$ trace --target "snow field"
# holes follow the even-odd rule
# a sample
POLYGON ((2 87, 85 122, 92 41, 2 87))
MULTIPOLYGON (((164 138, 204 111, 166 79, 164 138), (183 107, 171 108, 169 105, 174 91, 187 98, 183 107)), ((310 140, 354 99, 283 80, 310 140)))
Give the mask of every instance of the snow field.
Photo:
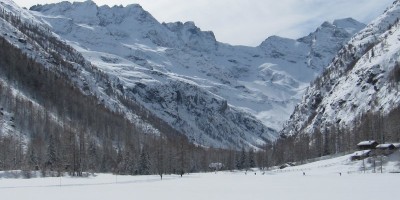
MULTIPOLYGON (((15 200, 32 199, 50 200, 55 199, 94 199, 98 200, 121 199, 152 199, 175 200, 183 199, 200 200, 208 200, 221 199, 238 200, 249 199, 253 200, 270 199, 290 200, 294 199, 325 200, 350 199, 354 200, 369 199, 394 198, 397 193, 397 183, 400 177, 400 173, 372 173, 369 167, 366 174, 361 171, 362 161, 350 162, 349 155, 293 167, 289 167, 283 170, 274 170, 268 171, 264 174, 257 170, 245 173, 240 171, 232 172, 202 173, 185 175, 181 177, 176 175, 164 175, 162 182, 157 175, 145 176, 117 176, 110 174, 99 174, 95 177, 83 178, 73 178, 69 177, 55 178, 11 179, 0 179, 0 193, 3 199, 11 199, 15 200)), ((399 169, 398 161, 399 151, 388 158, 388 162, 384 166, 385 172, 393 172, 399 169)))
POLYGON ((109 174, 101 174, 94 178, 61 178, 62 185, 60 186, 60 178, 31 179, 26 180, 16 179, 4 179, 0 181, 0 192, 3 199, 40 199, 44 200, 57 199, 94 199, 98 200, 119 199, 190 199, 194 200, 201 199, 228 199, 232 200, 253 199, 311 199, 366 199, 389 198, 395 196, 399 174, 345 174, 341 176, 337 174, 309 175, 304 176, 300 173, 282 173, 271 175, 265 175, 250 173, 225 173, 221 172, 216 174, 212 173, 185 175, 182 179, 178 176, 167 176, 161 181, 158 176, 117 176, 118 181, 116 184, 116 177, 109 174))

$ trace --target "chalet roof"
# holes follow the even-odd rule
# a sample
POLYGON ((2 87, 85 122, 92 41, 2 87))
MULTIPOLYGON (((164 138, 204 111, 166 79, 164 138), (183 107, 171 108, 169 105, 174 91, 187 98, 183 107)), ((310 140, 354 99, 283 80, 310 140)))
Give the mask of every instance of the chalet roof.
POLYGON ((400 148, 400 143, 393 143, 394 147, 396 148, 400 148))
POLYGON ((392 147, 396 147, 392 144, 380 144, 375 147, 381 149, 386 149, 392 147))
POLYGON ((357 144, 357 146, 368 146, 378 142, 374 141, 376 140, 370 140, 368 141, 363 141, 357 144))
POLYGON ((372 150, 360 150, 362 151, 357 151, 352 154, 352 156, 364 156, 368 155, 371 151, 372 150))

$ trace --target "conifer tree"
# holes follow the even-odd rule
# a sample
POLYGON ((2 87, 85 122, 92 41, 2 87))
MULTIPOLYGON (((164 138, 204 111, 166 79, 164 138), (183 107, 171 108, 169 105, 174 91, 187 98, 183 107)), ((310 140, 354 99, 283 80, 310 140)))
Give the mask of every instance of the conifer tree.
POLYGON ((46 166, 47 166, 51 169, 49 170, 53 170, 55 169, 57 160, 57 156, 56 152, 54 136, 51 134, 50 133, 48 145, 47 152, 46 166))
POLYGON ((139 165, 138 169, 138 173, 141 175, 149 175, 150 173, 150 161, 148 153, 144 150, 143 149, 140 155, 139 165))
POLYGON ((246 152, 244 148, 243 147, 240 155, 238 169, 247 169, 248 167, 247 157, 246 152))
POLYGON ((247 165, 251 168, 255 168, 256 167, 255 154, 253 149, 250 149, 248 153, 248 161, 249 165, 247 165))

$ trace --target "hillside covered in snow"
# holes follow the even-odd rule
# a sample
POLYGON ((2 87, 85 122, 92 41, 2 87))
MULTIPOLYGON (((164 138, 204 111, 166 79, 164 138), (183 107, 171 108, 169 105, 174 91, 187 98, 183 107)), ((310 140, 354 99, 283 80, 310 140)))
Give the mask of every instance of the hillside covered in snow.
POLYGON ((354 130, 359 127, 366 127, 360 137, 369 137, 363 139, 376 139, 380 141, 399 141, 400 130, 397 124, 400 96, 399 92, 400 70, 399 58, 400 52, 400 30, 399 26, 400 10, 400 1, 395 1, 383 14, 354 36, 351 40, 339 53, 323 74, 313 82, 291 116, 289 121, 282 132, 287 135, 294 135, 300 133, 307 133, 324 132, 334 126, 338 129, 346 128, 354 130))

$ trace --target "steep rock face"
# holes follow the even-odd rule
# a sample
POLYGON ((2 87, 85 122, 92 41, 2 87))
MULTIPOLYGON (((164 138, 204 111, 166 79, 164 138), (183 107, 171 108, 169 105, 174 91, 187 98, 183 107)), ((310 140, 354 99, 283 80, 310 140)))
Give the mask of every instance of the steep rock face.
POLYGON ((131 92, 137 96, 153 110, 161 110, 160 115, 169 123, 183 132, 189 132, 188 137, 190 141, 200 144, 206 144, 209 146, 219 146, 235 148, 232 144, 240 146, 245 146, 260 145, 272 139, 270 134, 275 130, 268 129, 260 124, 260 122, 251 115, 247 115, 228 105, 226 100, 185 81, 178 81, 173 80, 166 80, 166 84, 154 85, 156 84, 144 85, 140 84, 131 89, 131 92))
POLYGON ((202 51, 215 51, 218 45, 213 32, 209 31, 202 31, 192 22, 186 22, 184 23, 180 22, 177 22, 173 23, 163 23, 163 25, 167 27, 170 31, 174 32, 181 41, 180 42, 189 48, 193 50, 202 51))
POLYGON ((317 129, 323 130, 333 124, 340 126, 344 126, 351 127, 353 120, 368 112, 377 112, 385 114, 398 107, 400 101, 398 87, 400 44, 399 39, 400 33, 398 20, 400 16, 400 2, 396 0, 391 7, 386 10, 384 14, 379 17, 352 38, 352 39, 339 53, 334 59, 322 76, 318 78, 308 89, 301 102, 296 108, 282 132, 282 133, 291 135, 299 133, 312 133, 317 129))
POLYGON ((53 31, 84 55, 84 57, 118 83, 122 92, 128 97, 137 101, 190 138, 194 143, 228 148, 234 146, 256 146, 276 138, 277 132, 288 118, 310 81, 318 75, 328 61, 332 59, 342 44, 348 41, 354 31, 360 29, 363 25, 354 21, 333 24, 327 23, 305 38, 295 40, 276 37, 270 37, 258 47, 233 46, 217 42, 212 32, 200 30, 193 22, 159 23, 147 12, 137 5, 122 7, 97 6, 91 1, 80 3, 63 3, 32 7, 32 13, 42 22, 49 25, 53 31), (79 11, 89 10, 83 14, 79 11))

